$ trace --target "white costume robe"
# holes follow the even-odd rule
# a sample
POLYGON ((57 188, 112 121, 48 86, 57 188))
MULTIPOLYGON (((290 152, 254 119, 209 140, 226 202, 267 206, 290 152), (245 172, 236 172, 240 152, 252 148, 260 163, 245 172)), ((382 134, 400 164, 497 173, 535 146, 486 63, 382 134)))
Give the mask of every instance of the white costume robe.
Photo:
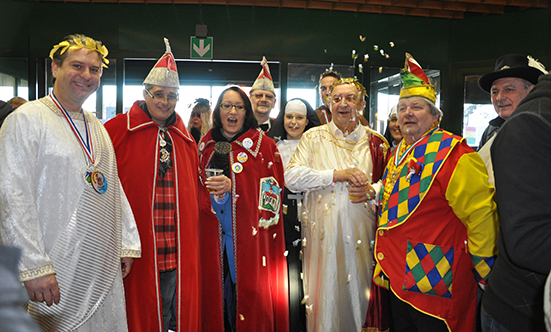
MULTIPOLYGON (((107 192, 100 194, 84 181, 84 171, 90 163, 67 121, 49 97, 25 104, 7 118, 0 130, 0 218, 0 242, 23 249, 19 269, 22 282, 55 273, 60 289, 61 299, 58 305, 47 307, 45 303, 29 302, 29 312, 40 324, 45 331, 127 331, 124 290, 121 275, 121 257, 140 257, 140 241, 132 212, 120 185, 112 143, 102 124, 91 113, 85 112, 92 138, 96 167, 105 175, 107 182, 107 192)), ((82 114, 69 112, 77 128, 86 138, 86 133, 82 114)))
POLYGON ((347 331, 360 331, 366 315, 372 272, 372 253, 369 243, 374 239, 375 217, 366 204, 352 204, 349 197, 347 184, 342 182, 332 183, 333 170, 342 170, 355 167, 363 171, 370 179, 373 168, 369 139, 371 130, 361 125, 357 126, 354 132, 345 137, 332 121, 328 124, 316 127, 304 133, 285 173, 286 185, 291 191, 301 191, 305 193, 304 206, 302 216, 304 292, 306 299, 308 332, 347 331))

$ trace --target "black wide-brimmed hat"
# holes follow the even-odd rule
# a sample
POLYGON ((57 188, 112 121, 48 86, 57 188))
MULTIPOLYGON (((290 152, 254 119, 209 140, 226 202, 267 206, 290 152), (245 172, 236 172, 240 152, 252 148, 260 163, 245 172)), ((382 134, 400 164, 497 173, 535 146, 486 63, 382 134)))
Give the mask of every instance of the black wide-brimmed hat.
POLYGON ((508 77, 515 77, 524 79, 534 84, 536 84, 540 75, 547 74, 545 68, 541 63, 529 56, 525 56, 513 54, 501 56, 496 62, 495 67, 495 71, 484 75, 479 78, 478 83, 479 87, 484 91, 489 92, 494 81, 501 78, 508 77))

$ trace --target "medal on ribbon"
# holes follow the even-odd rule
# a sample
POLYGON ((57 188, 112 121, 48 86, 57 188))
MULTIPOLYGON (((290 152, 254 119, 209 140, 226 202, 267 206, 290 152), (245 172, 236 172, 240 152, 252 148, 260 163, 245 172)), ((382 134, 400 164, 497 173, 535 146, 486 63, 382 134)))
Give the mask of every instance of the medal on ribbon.
POLYGON ((49 96, 53 102, 60 110, 67 121, 84 152, 91 164, 85 167, 82 171, 82 178, 85 185, 89 187, 90 185, 100 194, 106 192, 107 188, 107 179, 95 166, 95 160, 92 140, 89 127, 88 122, 82 109, 80 110, 83 118, 85 129, 85 137, 82 135, 67 111, 64 108, 52 92, 49 96), (94 181, 96 181, 98 189, 94 186, 94 181), (93 180, 95 176, 98 180, 93 180))

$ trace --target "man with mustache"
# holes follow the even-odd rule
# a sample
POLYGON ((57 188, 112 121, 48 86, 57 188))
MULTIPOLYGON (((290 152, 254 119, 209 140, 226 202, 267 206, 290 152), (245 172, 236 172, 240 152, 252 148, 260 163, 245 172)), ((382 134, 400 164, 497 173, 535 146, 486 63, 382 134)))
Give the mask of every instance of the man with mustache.
POLYGON ((143 257, 134 264, 135 274, 125 281, 129 327, 132 332, 165 332, 169 329, 181 331, 199 331, 199 297, 198 182, 198 164, 197 145, 175 109, 178 99, 179 80, 176 64, 168 41, 165 37, 166 52, 151 70, 144 81, 143 100, 136 101, 127 113, 119 115, 105 124, 115 147, 122 184, 134 212, 143 247, 143 257))

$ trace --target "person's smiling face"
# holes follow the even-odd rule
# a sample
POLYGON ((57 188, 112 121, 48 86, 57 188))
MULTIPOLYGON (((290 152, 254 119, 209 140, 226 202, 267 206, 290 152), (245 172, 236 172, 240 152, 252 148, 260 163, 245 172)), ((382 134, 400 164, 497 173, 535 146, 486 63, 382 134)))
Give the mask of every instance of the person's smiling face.
POLYGON ((490 92, 491 96, 491 100, 495 110, 500 117, 507 119, 513 112, 521 101, 533 89, 533 85, 526 87, 526 81, 522 79, 514 77, 504 77, 493 82, 490 92))
POLYGON ((54 60, 52 63, 52 74, 55 79, 54 88, 54 93, 56 97, 68 111, 80 111, 80 108, 87 98, 99 88, 102 71, 102 63, 98 53, 94 51, 90 52, 88 49, 82 48, 70 52, 59 66, 54 60))

